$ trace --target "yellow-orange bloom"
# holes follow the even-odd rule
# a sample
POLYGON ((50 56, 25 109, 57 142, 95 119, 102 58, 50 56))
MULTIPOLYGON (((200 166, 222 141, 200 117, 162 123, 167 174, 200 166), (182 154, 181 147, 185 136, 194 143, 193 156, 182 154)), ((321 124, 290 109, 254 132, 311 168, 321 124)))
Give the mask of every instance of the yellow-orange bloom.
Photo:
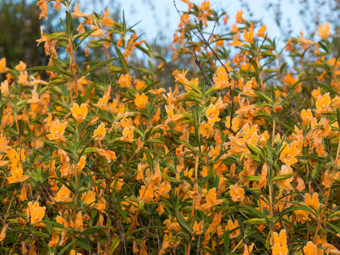
POLYGON ((25 161, 26 156, 25 156, 23 148, 21 151, 20 156, 19 154, 16 150, 12 149, 7 153, 7 157, 9 158, 10 162, 9 167, 11 172, 11 176, 7 177, 9 184, 14 183, 22 182, 29 178, 27 177, 29 176, 23 175, 23 173, 22 165, 21 161, 25 161))
POLYGON ((74 103, 72 109, 71 107, 71 112, 73 116, 77 121, 77 122, 82 123, 84 119, 85 119, 88 112, 88 109, 86 104, 82 103, 80 107, 77 103, 74 103))
POLYGON ((60 123, 60 121, 58 120, 54 121, 53 121, 50 128, 50 134, 47 134, 47 137, 51 140, 56 140, 60 142, 65 140, 64 135, 65 130, 67 125, 67 122, 60 123))
POLYGON ((0 73, 5 73, 7 71, 6 64, 6 58, 2 58, 0 61, 0 73))
POLYGON ((245 243, 243 255, 248 255, 252 254, 253 246, 254 248, 254 243, 253 243, 248 247, 247 243, 246 245, 245 243))
POLYGON ((319 194, 314 192, 312 196, 309 193, 305 194, 305 205, 311 207, 312 207, 317 210, 318 208, 319 210, 320 204, 318 196, 318 195, 319 194))
POLYGON ((82 195, 82 201, 83 201, 87 204, 92 204, 95 200, 96 199, 95 194, 93 191, 88 191, 82 195))
POLYGON ((281 152, 280 156, 280 160, 286 164, 288 166, 290 166, 296 163, 297 161, 297 159, 295 158, 297 154, 297 150, 296 143, 293 142, 293 143, 289 145, 290 144, 284 143, 283 145, 284 147, 282 151, 281 152))
POLYGON ((27 217, 30 221, 31 224, 35 224, 41 221, 43 218, 45 214, 46 207, 40 207, 38 202, 34 202, 34 204, 31 202, 29 202, 28 205, 27 213, 27 217))
MULTIPOLYGON (((293 177, 289 177, 289 178, 282 180, 277 181, 277 183, 281 192, 283 190, 289 191, 293 189, 293 188, 290 183, 293 181, 293 177)), ((280 170, 279 175, 283 175, 292 173, 293 172, 292 168, 286 165, 282 165, 280 170)))
POLYGON ((243 10, 241 10, 237 12, 236 17, 236 23, 243 23, 244 19, 242 16, 243 14, 243 10))
POLYGON ((240 231, 239 227, 240 227, 238 222, 236 219, 233 223, 233 221, 229 219, 227 223, 226 230, 229 230, 230 234, 230 238, 235 238, 239 236, 240 235, 240 231))
POLYGON ((26 64, 22 61, 20 61, 18 65, 15 66, 15 69, 22 72, 26 70, 26 64))
POLYGON ((224 67, 223 66, 219 66, 218 65, 217 70, 213 77, 214 84, 214 88, 218 90, 221 90, 229 86, 230 86, 228 75, 224 67))
POLYGON ((81 156, 79 161, 78 161, 76 165, 77 172, 78 176, 84 168, 86 163, 86 156, 82 155, 84 156, 81 156))
POLYGON ((305 255, 315 255, 319 254, 317 252, 317 246, 311 241, 309 241, 303 249, 305 255))
POLYGON ((92 136, 96 139, 94 140, 103 140, 105 136, 106 132, 105 125, 104 123, 101 123, 98 128, 94 131, 94 135, 92 136))
POLYGON ((115 23, 115 21, 110 18, 109 15, 109 9, 107 9, 104 13, 103 17, 100 21, 102 24, 108 27, 113 27, 115 23))
POLYGON ((58 243, 59 239, 59 235, 54 233, 53 232, 50 242, 49 241, 48 246, 54 248, 58 243))
POLYGON ((231 185, 230 188, 230 189, 229 193, 233 201, 233 202, 242 201, 244 198, 244 194, 245 192, 243 188, 239 186, 238 186, 237 182, 235 185, 231 185))
POLYGON ((205 137, 210 138, 208 137, 212 134, 213 130, 213 126, 210 123, 202 122, 200 126, 200 134, 205 137))
POLYGON ((128 74, 122 74, 119 79, 118 82, 118 84, 121 86, 119 87, 125 88, 123 87, 129 88, 131 87, 132 77, 128 74))
POLYGON ((325 93, 324 95, 319 95, 317 98, 316 102, 316 106, 317 110, 321 113, 326 113, 331 111, 330 107, 331 99, 329 93, 325 93))
POLYGON ((193 234, 197 235, 201 235, 203 232, 203 221, 197 222, 196 220, 193 226, 193 234))
POLYGON ((302 126, 303 125, 307 126, 310 125, 313 115, 312 114, 311 109, 306 109, 308 110, 303 109, 301 113, 302 122, 302 126))
POLYGON ((135 97, 134 102, 138 110, 140 110, 144 108, 146 108, 146 106, 148 102, 148 97, 143 93, 140 95, 138 92, 135 97))
POLYGON ((123 135, 121 138, 122 141, 131 142, 133 142, 134 132, 134 128, 133 126, 131 127, 125 127, 122 132, 122 136, 123 135))
POLYGON ((288 253, 287 243, 287 239, 286 230, 284 229, 282 229, 279 234, 275 232, 273 234, 270 241, 272 248, 272 254, 275 255, 287 255, 288 253))
POLYGON ((267 30, 265 25, 263 25, 258 31, 256 35, 260 37, 263 37, 264 39, 266 31, 267 30))
POLYGON ((108 163, 112 162, 111 161, 116 159, 116 153, 114 151, 101 149, 97 149, 96 152, 101 156, 105 157, 108 163))
POLYGON ((204 209, 208 209, 220 204, 224 202, 223 201, 222 199, 215 199, 217 198, 216 193, 216 188, 213 188, 209 190, 206 196, 206 203, 202 205, 203 210, 204 209))
POLYGON ((168 105, 166 105, 165 108, 168 116, 167 121, 168 122, 173 122, 178 121, 181 117, 182 119, 182 115, 180 114, 175 114, 174 111, 174 105, 172 104, 168 105))
POLYGON ((77 251, 77 254, 75 250, 71 250, 70 253, 70 255, 82 255, 82 253, 78 253, 77 251))
POLYGON ((71 192, 66 186, 62 185, 62 186, 54 198, 55 201, 58 202, 69 202, 71 201, 70 194, 71 192))
POLYGON ((328 40, 328 38, 330 35, 330 26, 328 22, 325 25, 321 24, 319 26, 318 31, 318 35, 324 40, 328 40))

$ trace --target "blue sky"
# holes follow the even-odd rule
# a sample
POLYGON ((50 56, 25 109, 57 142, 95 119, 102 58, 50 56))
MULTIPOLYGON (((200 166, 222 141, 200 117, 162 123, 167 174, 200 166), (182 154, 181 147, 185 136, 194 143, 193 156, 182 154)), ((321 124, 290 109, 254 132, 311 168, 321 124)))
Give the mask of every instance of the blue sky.
MULTIPOLYGON (((173 4, 173 0, 117 0, 125 14, 127 22, 131 25, 141 21, 136 27, 137 31, 144 32, 145 39, 151 40, 157 36, 162 31, 169 41, 172 40, 173 33, 176 29, 179 22, 179 16, 173 4), (154 9, 151 8, 153 5, 154 9)), ((260 20, 267 26, 268 32, 271 37, 280 37, 280 33, 274 21, 274 14, 267 11, 266 3, 275 1, 263 0, 248 0, 247 2, 254 13, 253 19, 260 20)), ((293 35, 298 35, 300 31, 303 31, 303 25, 298 16, 299 15, 293 0, 285 0, 281 2, 283 14, 285 18, 289 17, 294 24, 293 31, 293 35)), ((237 11, 242 9, 240 1, 230 0, 210 0, 211 6, 213 8, 226 10, 229 15, 229 22, 233 23, 237 11)), ((187 9, 186 5, 179 0, 175 0, 180 11, 187 9)), ((199 4, 201 0, 194 0, 192 1, 199 4)), ((247 14, 243 16, 247 19, 247 14)))

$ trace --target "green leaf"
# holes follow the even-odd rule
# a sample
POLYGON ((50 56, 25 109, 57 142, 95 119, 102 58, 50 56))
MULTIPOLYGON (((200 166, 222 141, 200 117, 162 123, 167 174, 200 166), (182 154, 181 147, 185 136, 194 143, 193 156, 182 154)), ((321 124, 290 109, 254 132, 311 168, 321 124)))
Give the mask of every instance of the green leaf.
POLYGON ((119 245, 120 241, 119 237, 116 237, 112 242, 110 246, 110 253, 113 254, 115 250, 116 250, 119 245))
POLYGON ((192 231, 190 227, 186 221, 185 220, 181 213, 177 210, 176 211, 176 217, 179 224, 189 235, 190 233, 190 237, 192 235, 192 231))
POLYGON ((70 36, 72 32, 72 18, 71 14, 67 11, 66 12, 66 20, 67 34, 70 36))
POLYGON ((129 73, 129 70, 128 65, 123 54, 121 52, 117 46, 115 46, 116 51, 121 62, 123 66, 125 73, 129 73))
POLYGON ((289 173, 287 174, 280 175, 273 177, 273 179, 271 180, 275 181, 284 180, 289 178, 293 176, 295 174, 293 173, 289 173))
POLYGON ((256 224, 254 225, 264 224, 266 223, 266 219, 260 218, 254 218, 247 220, 242 223, 256 224))
POLYGON ((72 241, 65 246, 59 251, 58 255, 62 255, 65 254, 66 251, 72 246, 75 241, 74 238, 72 241))

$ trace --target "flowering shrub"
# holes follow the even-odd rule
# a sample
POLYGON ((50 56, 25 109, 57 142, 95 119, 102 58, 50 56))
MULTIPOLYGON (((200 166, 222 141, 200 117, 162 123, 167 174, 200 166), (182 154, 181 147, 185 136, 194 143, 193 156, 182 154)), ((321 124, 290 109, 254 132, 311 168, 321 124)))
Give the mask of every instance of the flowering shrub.
POLYGON ((0 186, 1 254, 256 254, 339 254, 340 232, 339 194, 340 142, 339 135, 340 111, 340 61, 331 51, 330 24, 320 25, 317 42, 302 37, 290 39, 282 51, 267 35, 265 27, 244 19, 241 11, 237 13, 236 23, 228 30, 228 15, 211 9, 208 0, 196 5, 187 0, 188 10, 180 14, 180 24, 172 42, 173 62, 181 56, 192 58, 192 66, 173 71, 173 87, 164 89, 160 86, 161 72, 168 64, 125 23, 112 20, 107 10, 104 15, 83 13, 78 3, 72 8, 70 0, 40 0, 41 18, 48 18, 49 3, 66 14, 63 24, 64 30, 51 34, 42 33, 38 43, 44 44, 45 52, 50 58, 49 65, 29 68, 22 62, 13 67, 3 58, 0 62, 1 83, 0 186), (96 62, 77 63, 77 51, 91 54, 92 48, 102 48, 104 57, 96 62), (130 63, 136 51, 144 55, 146 65, 143 69, 130 63))

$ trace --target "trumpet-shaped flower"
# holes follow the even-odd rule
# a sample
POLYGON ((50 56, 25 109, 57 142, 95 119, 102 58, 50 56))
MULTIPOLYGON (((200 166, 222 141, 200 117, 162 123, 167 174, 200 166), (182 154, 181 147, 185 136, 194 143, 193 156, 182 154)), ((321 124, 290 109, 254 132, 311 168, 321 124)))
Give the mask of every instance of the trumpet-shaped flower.
POLYGON ((80 107, 78 104, 74 103, 72 109, 71 107, 71 112, 73 116, 76 120, 78 123, 82 123, 84 119, 85 119, 88 112, 87 105, 83 103, 80 107))
POLYGON ((41 221, 43 218, 45 214, 46 207, 40 207, 38 202, 33 202, 35 203, 29 202, 28 205, 27 213, 27 217, 29 220, 31 224, 35 224, 41 221))

